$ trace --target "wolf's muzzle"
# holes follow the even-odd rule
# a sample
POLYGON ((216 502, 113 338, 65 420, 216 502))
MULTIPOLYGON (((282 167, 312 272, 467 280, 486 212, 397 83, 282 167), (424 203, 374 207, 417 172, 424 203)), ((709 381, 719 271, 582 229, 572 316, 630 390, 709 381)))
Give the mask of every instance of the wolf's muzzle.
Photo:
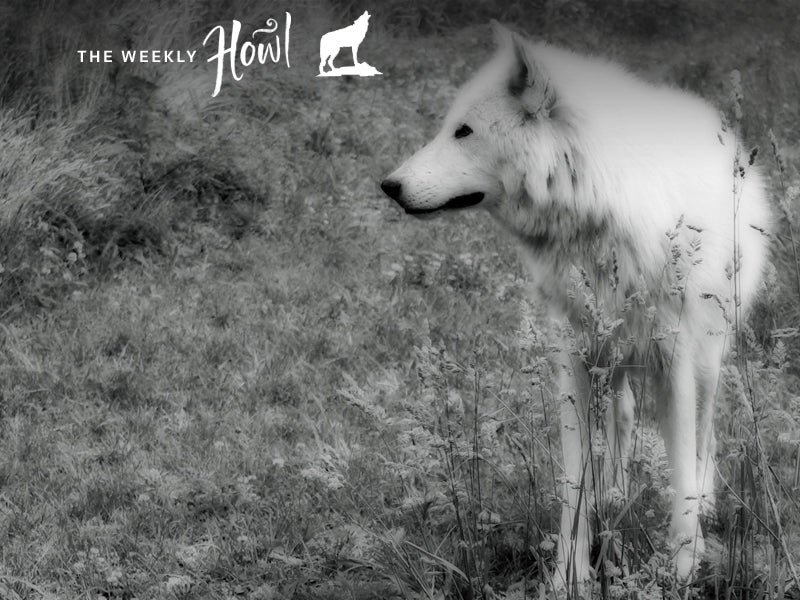
POLYGON ((458 196, 451 199, 441 206, 433 207, 418 207, 408 206, 402 198, 402 183, 393 180, 385 179, 381 184, 381 188, 385 194, 395 201, 404 209, 407 214, 417 215, 428 214, 443 210, 452 210, 470 207, 479 203, 483 200, 484 196, 483 192, 477 192, 458 196))

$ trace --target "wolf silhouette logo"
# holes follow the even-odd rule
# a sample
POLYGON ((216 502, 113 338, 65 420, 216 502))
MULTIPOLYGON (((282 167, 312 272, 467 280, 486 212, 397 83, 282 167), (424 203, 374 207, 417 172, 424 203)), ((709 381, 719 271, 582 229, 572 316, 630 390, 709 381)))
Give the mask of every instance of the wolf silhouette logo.
POLYGON ((381 74, 378 70, 365 62, 359 64, 358 57, 358 49, 365 37, 368 29, 370 14, 366 9, 363 14, 357 18, 352 25, 324 34, 320 41, 320 55, 319 76, 340 76, 345 75, 372 76, 381 74), (343 47, 352 48, 353 66, 335 67, 333 61, 343 47), (325 70, 326 65, 330 70, 325 70))

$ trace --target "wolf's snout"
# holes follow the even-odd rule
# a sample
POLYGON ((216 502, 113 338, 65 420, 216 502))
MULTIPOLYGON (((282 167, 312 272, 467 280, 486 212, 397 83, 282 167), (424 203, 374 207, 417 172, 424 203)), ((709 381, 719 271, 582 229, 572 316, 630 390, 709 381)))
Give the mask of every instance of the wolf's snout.
POLYGON ((395 201, 399 201, 402 191, 402 184, 394 180, 388 179, 384 179, 381 184, 381 188, 385 194, 395 201))

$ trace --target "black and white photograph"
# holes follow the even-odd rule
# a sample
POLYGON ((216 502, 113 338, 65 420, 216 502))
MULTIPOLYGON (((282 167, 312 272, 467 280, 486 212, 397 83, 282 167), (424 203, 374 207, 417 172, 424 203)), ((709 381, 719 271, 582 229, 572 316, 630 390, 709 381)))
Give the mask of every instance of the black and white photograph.
POLYGON ((372 3, 349 0, 0 0, 0 557, 0 600, 680 600, 800 600, 800 6, 793 0, 389 0, 372 3))

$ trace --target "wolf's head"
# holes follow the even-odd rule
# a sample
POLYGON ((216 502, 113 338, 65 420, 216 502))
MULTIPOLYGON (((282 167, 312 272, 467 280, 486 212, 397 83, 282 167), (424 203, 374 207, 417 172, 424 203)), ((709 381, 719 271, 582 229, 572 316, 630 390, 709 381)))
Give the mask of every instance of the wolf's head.
POLYGON ((409 214, 420 215, 480 205, 502 221, 508 222, 519 218, 513 206, 526 203, 522 198, 531 192, 526 182, 539 170, 546 191, 556 185, 554 175, 548 176, 556 152, 563 163, 563 153, 552 145, 552 132, 558 118, 558 99, 545 69, 534 57, 534 46, 519 35, 492 21, 497 49, 495 55, 460 91, 437 136, 381 182, 381 188, 409 214))
POLYGON ((354 23, 365 25, 367 24, 371 15, 369 14, 367 10, 365 10, 357 19, 354 23))

